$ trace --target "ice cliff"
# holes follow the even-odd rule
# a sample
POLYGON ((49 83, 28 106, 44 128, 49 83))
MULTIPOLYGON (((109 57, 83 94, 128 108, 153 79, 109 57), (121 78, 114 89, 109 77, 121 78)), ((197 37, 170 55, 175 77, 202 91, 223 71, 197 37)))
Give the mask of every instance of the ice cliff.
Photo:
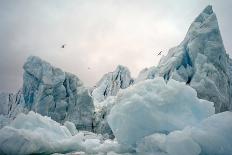
POLYGON ((119 65, 116 69, 115 71, 105 74, 97 84, 95 88, 93 89, 92 93, 93 99, 94 97, 95 102, 100 102, 107 98, 109 96, 115 96, 118 92, 120 89, 124 89, 126 88, 133 83, 133 79, 130 74, 130 72, 127 67, 126 67, 119 65))
POLYGON ((82 82, 75 75, 65 72, 58 68, 53 67, 53 66, 37 57, 33 56, 34 57, 29 57, 23 67, 24 68, 23 85, 23 92, 25 103, 27 109, 32 110, 46 116, 50 116, 50 117, 58 122, 71 121, 80 129, 92 130, 92 123, 94 108, 93 102, 91 97, 89 96, 87 88, 84 87, 82 82))
POLYGON ((205 99, 214 102, 216 110, 216 112, 221 112, 230 109, 231 101, 231 83, 230 74, 228 70, 229 66, 229 59, 226 53, 223 43, 215 13, 213 11, 212 6, 207 6, 199 16, 194 20, 189 29, 183 41, 179 45, 175 47, 170 49, 167 55, 161 59, 157 67, 152 67, 148 69, 144 69, 139 75, 136 81, 139 81, 147 79, 151 79, 155 77, 160 76, 166 80, 173 79, 184 82, 194 88, 197 92, 199 98, 205 99))
POLYGON ((29 111, 25 108, 25 104, 22 92, 22 90, 19 90, 16 94, 10 93, 0 93, 0 118, 0 128, 6 125, 18 115, 16 114, 22 113, 20 112, 25 112, 29 111))

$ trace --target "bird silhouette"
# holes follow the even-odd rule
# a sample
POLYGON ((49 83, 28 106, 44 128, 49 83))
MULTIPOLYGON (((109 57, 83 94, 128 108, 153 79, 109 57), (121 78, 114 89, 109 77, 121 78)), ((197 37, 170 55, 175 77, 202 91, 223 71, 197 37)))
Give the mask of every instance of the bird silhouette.
POLYGON ((162 55, 160 54, 164 51, 160 51, 157 56, 160 55, 162 55))
POLYGON ((61 48, 65 48, 66 44, 63 44, 61 47, 61 48))

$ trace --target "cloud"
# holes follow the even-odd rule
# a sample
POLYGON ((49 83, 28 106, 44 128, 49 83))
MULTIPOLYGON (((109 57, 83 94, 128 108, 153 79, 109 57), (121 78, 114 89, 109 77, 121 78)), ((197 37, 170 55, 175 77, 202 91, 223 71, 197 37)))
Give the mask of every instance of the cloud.
POLYGON ((215 0, 198 0, 186 1, 182 0, 177 2, 172 0, 165 1, 157 0, 147 0, 143 1, 135 0, 101 0, 97 1, 91 0, 84 1, 80 0, 76 0, 64 1, 66 0, 36 1, 16 0, 10 1, 4 0, 0 2, 0 16, 1 20, 0 29, 0 73, 0 91, 14 91, 21 87, 22 84, 23 64, 28 56, 32 55, 36 55, 48 61, 55 66, 59 67, 66 71, 76 74, 86 85, 91 86, 95 83, 107 72, 114 70, 118 64, 128 66, 134 76, 145 67, 156 65, 160 58, 156 56, 157 51, 164 50, 166 54, 168 49, 180 43, 184 37, 190 24, 193 20, 202 10, 207 4, 212 3, 217 14, 226 49, 232 51, 231 41, 232 32, 230 29, 231 21, 229 16, 231 13, 229 6, 232 6, 230 0, 225 0, 221 1, 215 0), (63 44, 67 44, 66 48, 62 49, 59 47, 63 44), (91 70, 86 69, 90 66, 91 70))

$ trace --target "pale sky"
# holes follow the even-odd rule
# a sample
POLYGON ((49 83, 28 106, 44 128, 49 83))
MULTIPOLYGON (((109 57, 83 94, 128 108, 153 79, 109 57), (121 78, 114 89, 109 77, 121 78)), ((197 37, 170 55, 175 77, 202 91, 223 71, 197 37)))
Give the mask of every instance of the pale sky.
POLYGON ((114 70, 118 64, 126 66, 130 69, 133 77, 136 77, 140 70, 146 67, 157 65, 160 58, 156 56, 159 51, 163 50, 165 55, 168 49, 179 44, 183 39, 191 23, 198 14, 209 4, 213 5, 214 11, 217 15, 222 36, 227 53, 232 54, 232 33, 231 29, 232 21, 232 0, 127 0, 26 0, 0 0, 0 92, 15 92, 22 86, 23 72, 22 66, 28 56, 35 55, 49 62, 53 65, 76 75, 83 81, 86 86, 93 86, 106 73, 114 70), (60 48, 62 44, 67 44, 65 49, 60 48))

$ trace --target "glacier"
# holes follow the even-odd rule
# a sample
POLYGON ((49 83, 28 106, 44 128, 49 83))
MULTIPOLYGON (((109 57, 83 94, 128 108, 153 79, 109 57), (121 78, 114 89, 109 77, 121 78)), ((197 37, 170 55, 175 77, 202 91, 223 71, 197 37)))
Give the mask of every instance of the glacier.
POLYGON ((142 70, 137 78, 137 82, 147 79, 152 79, 156 77, 162 77, 166 80, 173 79, 184 82, 194 88, 197 92, 199 98, 208 100, 214 102, 217 113, 223 111, 230 110, 231 104, 231 78, 230 74, 229 69, 231 65, 229 63, 230 59, 225 50, 219 28, 216 15, 214 13, 211 5, 208 5, 203 11, 193 22, 190 27, 183 41, 177 46, 169 50, 167 56, 162 57, 157 67, 146 68, 142 70))
POLYGON ((124 89, 128 87, 133 83, 134 79, 131 77, 130 72, 128 68, 121 65, 118 65, 115 71, 105 74, 97 84, 95 88, 94 87, 91 93, 93 97, 96 104, 103 101, 104 100, 109 96, 114 96, 118 93, 120 89, 124 89))
POLYGON ((232 127, 232 112, 228 111, 232 109, 232 60, 225 51, 216 16, 209 4, 192 23, 184 39, 178 46, 171 48, 166 56, 162 57, 158 65, 143 69, 137 78, 132 78, 129 70, 126 66, 119 65, 115 70, 104 75, 95 87, 87 88, 78 77, 56 67, 36 56, 32 56, 27 59, 23 67, 24 71, 22 88, 16 93, 0 93, 0 154, 78 154, 117 155, 121 154, 130 155, 229 155, 232 151, 232 139, 231 135, 232 127))
POLYGON ((21 88, 17 93, 13 94, 14 93, 0 93, 0 127, 1 128, 6 125, 10 123, 18 114, 23 112, 26 113, 29 111, 27 110, 29 109, 25 108, 25 103, 24 99, 21 88))
POLYGON ((92 123, 94 108, 93 102, 91 97, 88 93, 88 89, 83 86, 83 84, 78 77, 70 73, 64 72, 61 69, 53 67, 53 66, 37 57, 33 56, 29 57, 23 67, 24 68, 23 87, 23 93, 26 106, 28 109, 50 117, 58 122, 62 122, 69 121, 73 122, 79 129, 92 130, 92 123))

